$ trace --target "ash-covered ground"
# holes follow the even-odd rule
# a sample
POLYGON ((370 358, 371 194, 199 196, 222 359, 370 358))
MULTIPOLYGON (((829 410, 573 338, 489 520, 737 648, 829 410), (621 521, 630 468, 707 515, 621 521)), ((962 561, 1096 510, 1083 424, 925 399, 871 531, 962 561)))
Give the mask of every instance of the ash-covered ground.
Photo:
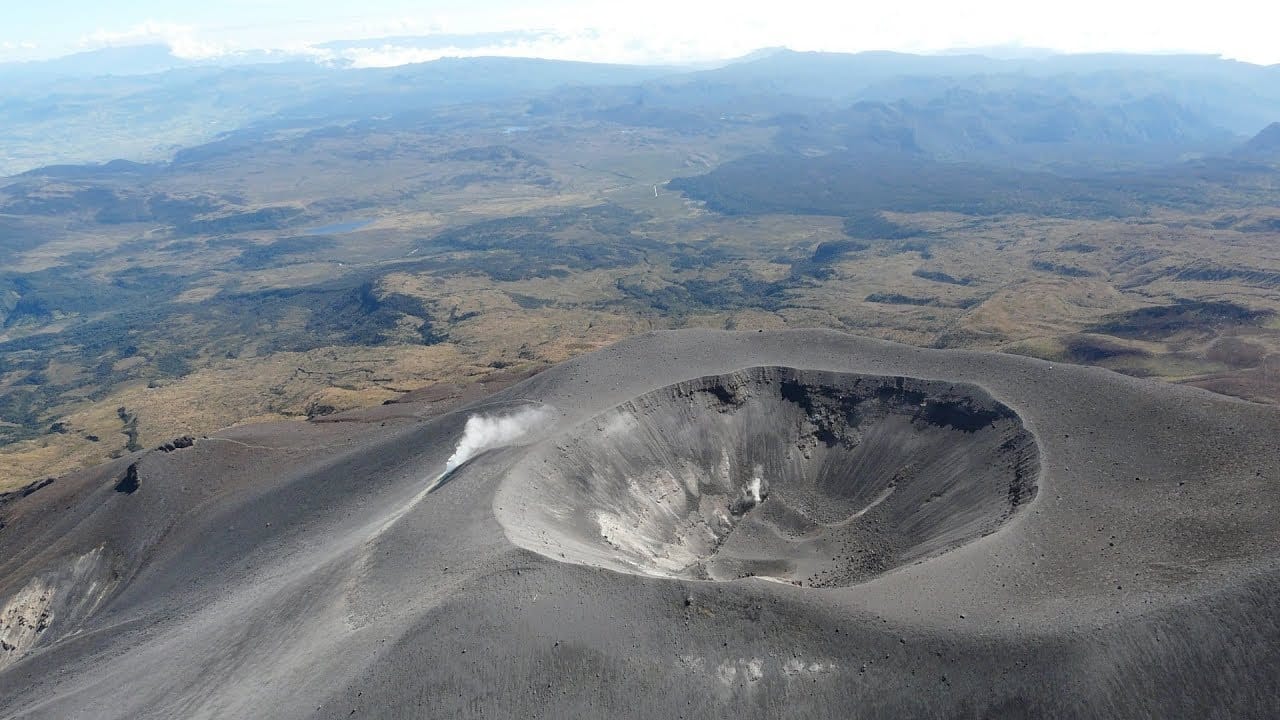
POLYGON ((1005 355, 926 350, 820 331, 761 333, 683 331, 649 334, 567 363, 445 415, 413 401, 347 414, 323 423, 246 426, 171 444, 0 498, 0 717, 1012 717, 1273 716, 1280 713, 1280 493, 1280 417, 1272 408, 1102 371, 1005 355))

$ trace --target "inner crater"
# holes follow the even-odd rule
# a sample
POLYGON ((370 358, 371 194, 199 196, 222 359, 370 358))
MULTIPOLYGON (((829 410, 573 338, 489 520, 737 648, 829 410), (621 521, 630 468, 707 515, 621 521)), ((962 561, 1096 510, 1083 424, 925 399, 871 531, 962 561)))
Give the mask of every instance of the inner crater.
POLYGON ((535 449, 513 469, 500 490, 494 507, 509 537, 517 544, 555 559, 651 576, 720 581, 756 576, 812 587, 848 586, 901 565, 937 555, 997 530, 1035 496, 1039 462, 1035 440, 1016 414, 977 386, 906 378, 760 367, 678 383, 631 399, 535 449))

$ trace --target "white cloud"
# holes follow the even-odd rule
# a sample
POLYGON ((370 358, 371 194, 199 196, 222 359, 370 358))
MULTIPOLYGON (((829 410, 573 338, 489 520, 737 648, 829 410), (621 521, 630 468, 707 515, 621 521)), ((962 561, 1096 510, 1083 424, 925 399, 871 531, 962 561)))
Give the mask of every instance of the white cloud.
POLYGON ((741 37, 718 43, 692 33, 679 35, 655 36, 624 28, 581 27, 568 30, 523 30, 520 38, 494 43, 461 47, 451 43, 452 35, 436 46, 429 42, 402 43, 374 40, 338 50, 312 48, 306 52, 322 61, 343 62, 357 68, 386 67, 431 61, 443 57, 471 57, 488 56, 525 57, 617 63, 678 63, 715 60, 744 54, 762 46, 741 37))
POLYGON ((427 11, 407 10, 400 0, 366 0, 361 15, 345 18, 320 10, 287 22, 246 11, 228 19, 225 28, 150 21, 121 32, 100 30, 83 37, 81 49, 162 41, 181 57, 204 58, 245 50, 305 51, 322 59, 344 60, 362 68, 421 62, 444 56, 515 55, 608 62, 679 63, 729 58, 768 46, 844 52, 871 50, 934 51, 958 47, 1021 46, 1072 52, 1194 52, 1215 54, 1262 63, 1280 63, 1280 45, 1274 42, 1272 29, 1280 25, 1280 4, 1243 0, 1217 0, 1211 5, 1148 0, 1074 0, 1070 3, 1038 3, 1021 0, 973 0, 967 4, 944 0, 901 0, 894 3, 820 0, 650 0, 633 3, 604 3, 586 0, 541 0, 537 4, 505 0, 439 0, 427 11), (477 48, 442 37, 440 47, 377 42, 338 52, 313 49, 325 40, 502 32, 533 32, 534 38, 477 48))
POLYGON ((2 41, 0 45, 0 63, 19 62, 40 59, 40 45, 30 41, 2 41))
POLYGON ((80 43, 82 49, 89 50, 113 47, 124 47, 152 43, 160 43, 168 46, 175 57, 186 59, 203 59, 216 57, 227 54, 230 50, 226 45, 201 38, 196 28, 190 26, 149 20, 123 31, 111 31, 99 29, 82 37, 80 43))

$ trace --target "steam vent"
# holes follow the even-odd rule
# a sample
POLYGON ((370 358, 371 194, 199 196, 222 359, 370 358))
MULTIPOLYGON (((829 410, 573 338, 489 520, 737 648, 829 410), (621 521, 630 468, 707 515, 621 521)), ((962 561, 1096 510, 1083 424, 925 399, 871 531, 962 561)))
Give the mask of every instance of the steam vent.
POLYGON ((550 558, 649 576, 719 581, 755 576, 811 587, 849 586, 896 567, 934 556, 996 531, 1035 495, 1039 464, 1036 441, 1015 413, 976 386, 894 377, 760 367, 682 382, 642 395, 573 428, 557 442, 546 444, 514 466, 494 505, 510 539, 550 558))

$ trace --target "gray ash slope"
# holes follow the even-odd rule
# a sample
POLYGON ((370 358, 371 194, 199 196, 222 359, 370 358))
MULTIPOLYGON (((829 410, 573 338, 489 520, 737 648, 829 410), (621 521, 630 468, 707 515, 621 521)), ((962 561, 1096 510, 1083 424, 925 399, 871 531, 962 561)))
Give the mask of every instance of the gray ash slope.
POLYGON ((1272 716, 1280 713, 1280 495, 1280 418, 1274 409, 1101 371, 1010 356, 925 350, 819 331, 752 333, 681 331, 642 336, 550 370, 464 409, 441 415, 411 403, 351 414, 338 423, 241 427, 169 452, 144 452, 3 502, 0 517, 0 717, 763 717, 1272 716), (531 406, 552 409, 532 432, 465 462, 428 493, 474 416, 509 417, 531 406), (131 493, 116 489, 135 467, 131 493))

